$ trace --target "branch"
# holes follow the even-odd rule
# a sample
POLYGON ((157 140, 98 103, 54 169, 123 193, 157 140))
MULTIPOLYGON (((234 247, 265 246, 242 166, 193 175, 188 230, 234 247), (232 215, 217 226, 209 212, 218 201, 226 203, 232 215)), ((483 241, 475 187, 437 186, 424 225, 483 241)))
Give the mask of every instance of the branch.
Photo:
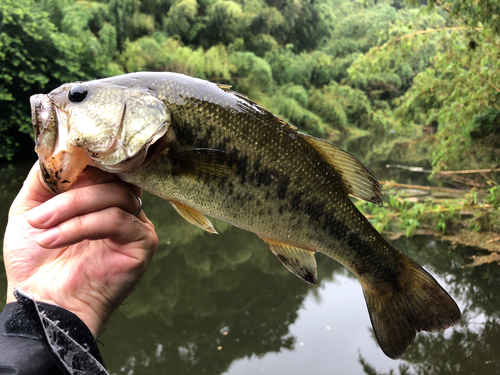
POLYGON ((464 62, 463 61, 463 65, 465 65, 469 70, 478 75, 495 90, 498 92, 500 92, 500 88, 496 87, 488 78, 484 77, 481 73, 477 71, 468 64, 464 62))
MULTIPOLYGON (((466 170, 444 171, 437 172, 436 174, 443 175, 466 174, 481 173, 500 172, 500 168, 492 168, 490 169, 482 169, 466 170)), ((429 173, 433 173, 433 171, 424 169, 420 167, 407 166, 396 164, 387 164, 385 168, 397 168, 407 170, 414 172, 429 173)))
MULTIPOLYGON (((485 208, 492 208, 494 207, 488 204, 482 205, 471 205, 469 206, 465 205, 457 209, 453 207, 441 207, 433 209, 427 209, 423 211, 421 215, 428 214, 446 212, 451 212, 449 211, 457 212, 461 212, 469 210, 476 210, 480 209, 481 210, 485 208)), ((387 214, 392 218, 400 216, 402 212, 391 212, 387 214)), ((375 218, 380 214, 363 214, 367 219, 371 219, 375 218)), ((492 243, 500 239, 499 237, 491 240, 485 243, 492 243)))
POLYGON ((486 244, 492 243, 498 241, 500 241, 500 237, 496 237, 496 238, 491 239, 487 241, 486 240, 486 244))
POLYGON ((462 190, 446 188, 435 187, 416 185, 403 184, 389 181, 379 181, 380 185, 384 185, 388 187, 401 187, 403 188, 414 189, 432 191, 440 191, 452 193, 458 194, 457 193, 461 194, 465 191, 462 190))
POLYGON ((437 173, 439 174, 447 175, 458 174, 477 173, 482 173, 499 172, 500 170, 500 168, 493 168, 489 169, 485 169, 465 170, 447 171, 443 171, 437 173))
MULTIPOLYGON (((472 28, 466 27, 443 27, 445 28, 434 29, 420 30, 416 32, 409 34, 407 34, 399 38, 394 38, 393 40, 397 42, 407 38, 413 37, 413 36, 444 31, 463 30, 469 30, 472 28)), ((482 28, 475 27, 477 28, 473 28, 473 29, 479 31, 484 29, 482 28)))

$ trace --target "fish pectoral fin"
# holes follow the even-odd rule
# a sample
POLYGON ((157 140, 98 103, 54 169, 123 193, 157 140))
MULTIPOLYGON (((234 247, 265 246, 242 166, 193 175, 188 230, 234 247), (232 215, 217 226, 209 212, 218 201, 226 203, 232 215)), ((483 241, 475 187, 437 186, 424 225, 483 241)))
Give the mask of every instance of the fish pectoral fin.
POLYGON ((236 166, 236 161, 234 156, 222 150, 197 148, 197 149, 186 150, 173 153, 169 155, 172 162, 172 177, 183 175, 201 179, 207 181, 213 181, 226 178, 233 173, 236 166))
POLYGON ((271 239, 259 236, 269 247, 271 250, 288 270, 306 282, 312 285, 317 285, 317 264, 315 259, 314 252, 300 248, 294 247, 271 239))
POLYGON ((307 135, 301 133, 305 140, 309 142, 325 159, 331 165, 341 178, 347 193, 357 198, 362 199, 382 206, 382 193, 377 179, 365 165, 355 157, 346 151, 337 146, 323 140, 307 135))
POLYGON ((180 203, 176 202, 169 201, 173 208, 186 220, 190 223, 210 233, 218 234, 214 227, 207 217, 202 213, 190 207, 180 203))

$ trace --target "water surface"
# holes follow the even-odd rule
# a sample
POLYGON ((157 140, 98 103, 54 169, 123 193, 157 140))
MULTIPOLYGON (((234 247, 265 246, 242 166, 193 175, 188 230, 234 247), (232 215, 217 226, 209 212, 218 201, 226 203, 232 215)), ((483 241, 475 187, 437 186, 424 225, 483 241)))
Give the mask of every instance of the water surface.
MULTIPOLYGON (((417 237, 395 241, 393 245, 416 260, 432 273, 455 298, 463 310, 464 316, 461 324, 441 334, 419 334, 415 343, 400 360, 394 361, 386 357, 379 348, 374 337, 359 283, 345 268, 322 254, 317 255, 319 286, 312 287, 288 272, 256 236, 219 221, 213 222, 221 235, 211 235, 189 224, 177 215, 167 202, 146 193, 144 200, 144 210, 156 226, 161 242, 157 254, 146 274, 134 293, 114 315, 100 338, 102 353, 111 374, 222 374, 235 375, 258 374, 390 374, 398 374, 500 374, 500 300, 498 296, 500 281, 500 267, 494 263, 472 268, 466 266, 475 249, 459 247, 452 249, 449 244, 431 237, 417 237)), ((8 208, 30 167, 30 162, 2 165, 0 226, 5 229, 8 208)), ((2 269, 0 289, 5 290, 5 275, 2 269)))

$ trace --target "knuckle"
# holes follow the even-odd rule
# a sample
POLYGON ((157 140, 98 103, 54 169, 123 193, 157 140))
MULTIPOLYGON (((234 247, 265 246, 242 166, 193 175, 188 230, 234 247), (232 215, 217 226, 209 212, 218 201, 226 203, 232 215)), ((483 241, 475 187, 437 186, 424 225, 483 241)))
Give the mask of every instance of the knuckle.
POLYGON ((154 255, 158 248, 159 244, 159 239, 157 235, 153 230, 151 233, 150 231, 147 237, 147 247, 149 248, 151 252, 151 256, 154 255))
POLYGON ((80 216, 76 216, 71 220, 73 228, 74 231, 75 229, 75 232, 79 233, 83 232, 86 226, 84 218, 80 216))
POLYGON ((88 201, 89 197, 87 193, 86 195, 86 190, 84 189, 77 189, 75 190, 71 190, 67 192, 60 195, 59 194, 60 200, 63 205, 66 204, 69 206, 77 206, 82 202, 88 201))
POLYGON ((108 212, 108 219, 110 223, 115 224, 116 228, 118 231, 123 228, 127 220, 129 220, 130 214, 122 209, 118 207, 112 207, 107 210, 108 212))

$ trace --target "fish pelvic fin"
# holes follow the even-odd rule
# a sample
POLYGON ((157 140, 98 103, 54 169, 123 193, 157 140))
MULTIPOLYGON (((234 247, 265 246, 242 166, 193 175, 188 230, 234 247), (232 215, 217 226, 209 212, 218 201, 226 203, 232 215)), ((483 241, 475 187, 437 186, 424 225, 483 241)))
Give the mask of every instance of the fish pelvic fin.
POLYGON ((314 252, 300 248, 295 247, 264 237, 260 237, 269 247, 270 249, 288 270, 306 282, 312 285, 317 285, 317 264, 315 259, 314 252))
POLYGON ((421 331, 436 332, 442 331, 458 323, 462 317, 458 306, 450 296, 437 282, 432 276, 413 260, 407 258, 407 266, 400 279, 401 283, 392 288, 386 286, 379 288, 375 285, 362 282, 363 290, 374 332, 382 351, 390 358, 395 359, 401 357, 414 340, 417 332, 421 331))
POLYGON ((213 234, 218 234, 214 227, 207 217, 202 213, 190 207, 180 203, 176 202, 169 201, 173 208, 186 220, 190 223, 198 227, 203 230, 213 234))
POLYGON ((314 147, 319 152, 338 174, 345 188, 346 193, 358 198, 380 205, 382 205, 382 195, 380 186, 378 181, 371 171, 360 161, 351 154, 337 146, 323 140, 304 134, 300 133, 302 137, 314 147))

